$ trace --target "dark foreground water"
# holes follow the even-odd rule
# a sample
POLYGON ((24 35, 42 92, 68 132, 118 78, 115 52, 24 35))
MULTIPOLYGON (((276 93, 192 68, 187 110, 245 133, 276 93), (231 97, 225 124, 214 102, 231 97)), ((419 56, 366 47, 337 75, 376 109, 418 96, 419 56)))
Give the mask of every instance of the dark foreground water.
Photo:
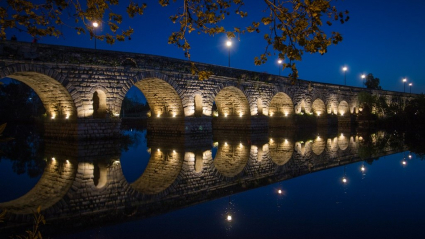
POLYGON ((302 134, 285 132, 242 135, 220 132, 211 137, 197 138, 146 136, 145 131, 127 130, 128 139, 123 142, 111 141, 73 143, 43 140, 33 136, 19 142, 24 144, 13 151, 14 143, 8 142, 0 162, 0 208, 9 210, 4 222, 0 224, 0 237, 25 234, 25 228, 31 228, 32 213, 39 205, 48 222, 40 228, 44 238, 286 238, 424 238, 425 212, 425 162, 408 150, 414 146, 404 144, 405 134, 396 132, 355 133, 351 132, 315 133, 302 134))

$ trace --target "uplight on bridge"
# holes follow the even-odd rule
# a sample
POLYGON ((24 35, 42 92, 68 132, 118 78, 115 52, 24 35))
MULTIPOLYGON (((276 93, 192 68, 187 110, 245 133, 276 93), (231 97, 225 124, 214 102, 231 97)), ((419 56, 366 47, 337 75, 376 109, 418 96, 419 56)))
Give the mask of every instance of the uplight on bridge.
POLYGON ((226 113, 225 112, 224 117, 227 117, 229 115, 226 113))
POLYGON ((238 115, 241 117, 243 116, 242 112, 238 115))

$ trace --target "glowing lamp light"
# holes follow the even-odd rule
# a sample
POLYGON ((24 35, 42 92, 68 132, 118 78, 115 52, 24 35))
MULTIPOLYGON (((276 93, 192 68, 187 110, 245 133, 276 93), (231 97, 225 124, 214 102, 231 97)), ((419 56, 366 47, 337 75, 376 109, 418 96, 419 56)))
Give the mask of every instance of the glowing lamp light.
POLYGON ((176 113, 173 113, 173 117, 176 117, 176 113))
POLYGON ((160 152, 160 149, 158 147, 157 151, 160 152))
POLYGON ((241 113, 239 115, 241 118, 243 114, 241 113))
POLYGON ((97 28, 99 25, 97 22, 94 22, 92 23, 93 27, 97 28))
POLYGON ((348 68, 346 66, 341 69, 344 71, 344 72, 348 70, 348 68))
POLYGON ((51 119, 55 119, 55 115, 52 115, 51 119))
POLYGON ((278 194, 282 194, 282 190, 279 189, 278 192, 278 194))
POLYGON ((407 163, 404 159, 402 162, 402 165, 407 165, 407 163))
POLYGON ((226 113, 225 112, 224 117, 227 117, 229 115, 226 113))
POLYGON ((341 112, 341 116, 344 116, 344 114, 345 113, 341 112))
POLYGON ((365 171, 365 167, 363 165, 361 168, 362 173, 363 172, 365 171))
POLYGON ((408 157, 410 159, 413 157, 409 154, 408 157))
POLYGON ((173 153, 176 153, 175 149, 174 151, 173 149, 173 153))
POLYGON ((271 118, 273 116, 273 112, 271 112, 270 114, 271 118))
POLYGON ((54 161, 57 160, 53 157, 51 158, 53 162, 54 161))
POLYGON ((69 119, 69 114, 67 114, 66 117, 66 119, 69 119))
POLYGON ((320 116, 321 114, 321 112, 317 112, 317 115, 320 116))
POLYGON ((226 219, 226 220, 230 222, 231 220, 232 222, 232 216, 230 215, 228 215, 226 219))
POLYGON ((361 76, 362 79, 365 79, 366 77, 365 73, 364 75, 363 73, 361 76))
POLYGON ((66 160, 66 163, 69 164, 69 160, 66 160))
POLYGON ((287 111, 286 113, 285 111, 285 117, 289 116, 288 115, 287 111))
POLYGON ((405 78, 404 77, 403 82, 407 82, 407 79, 405 78))
POLYGON ((243 146, 241 142, 240 145, 241 149, 243 146))
POLYGON ((225 142, 224 145, 227 146, 227 142, 225 142))
POLYGON ((344 176, 342 180, 343 183, 347 183, 347 180, 344 176))
POLYGON ((229 47, 232 45, 232 41, 228 40, 226 43, 226 46, 229 47))
POLYGON ((282 60, 280 58, 278 61, 278 64, 281 64, 282 62, 282 60))
POLYGON ((158 119, 160 116, 160 114, 157 114, 158 119))

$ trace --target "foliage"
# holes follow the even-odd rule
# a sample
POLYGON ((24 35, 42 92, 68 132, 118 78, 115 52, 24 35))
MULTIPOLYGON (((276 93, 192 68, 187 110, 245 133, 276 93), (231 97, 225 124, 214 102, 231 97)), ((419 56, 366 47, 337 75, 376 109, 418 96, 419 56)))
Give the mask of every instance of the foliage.
POLYGON ((378 84, 380 84, 380 80, 379 78, 375 78, 372 73, 371 73, 367 75, 365 85, 368 89, 371 89, 382 90, 381 86, 378 84))
POLYGON ((371 94, 371 93, 362 91, 358 95, 358 100, 361 107, 363 108, 362 113, 364 115, 369 115, 373 113, 382 116, 388 113, 389 109, 389 107, 386 101, 385 97, 371 94))
MULTIPOLYGON (((29 34, 34 37, 41 36, 54 36, 58 37, 63 35, 61 26, 67 26, 76 30, 78 34, 89 32, 91 38, 96 38, 100 40, 106 39, 107 43, 113 44, 115 40, 124 41, 126 37, 130 37, 133 32, 131 27, 118 33, 119 26, 122 22, 122 15, 113 11, 112 7, 119 5, 119 0, 87 0, 84 5, 76 0, 45 0, 36 2, 28 0, 7 0, 7 6, 0 7, 0 21, 1 25, 0 38, 6 39, 6 29, 13 28, 29 34), (91 23, 96 22, 109 26, 110 33, 99 35, 95 35, 95 28, 91 23), (72 23, 66 20, 69 16, 72 20, 72 23)), ((146 7, 146 4, 140 5, 131 1, 127 6, 127 15, 131 18, 137 15, 141 15, 146 7)))
MULTIPOLYGON (((261 25, 265 26, 266 32, 263 36, 266 43, 265 52, 253 60, 256 65, 264 64, 271 55, 277 53, 279 58, 287 61, 281 65, 283 69, 290 68, 292 72, 289 76, 294 80, 299 76, 295 61, 301 61, 303 53, 326 53, 328 46, 339 43, 342 39, 341 33, 333 31, 326 35, 324 23, 330 27, 335 20, 343 23, 349 19, 347 11, 338 11, 335 6, 331 5, 332 0, 263 0, 265 8, 257 20, 245 26, 234 26, 230 29, 226 29, 221 23, 227 17, 233 13, 242 18, 246 18, 249 13, 242 10, 246 0, 183 0, 183 3, 175 15, 170 16, 170 20, 179 25, 179 29, 169 36, 168 42, 184 50, 186 57, 190 60, 190 45, 185 35, 195 32, 208 35, 225 34, 230 38, 240 37, 240 34, 256 32, 260 33, 261 25)), ((89 32, 91 38, 102 40, 106 39, 107 43, 113 44, 115 40, 123 41, 133 33, 133 28, 118 33, 119 26, 123 19, 122 15, 112 8, 120 4, 119 0, 87 0, 84 5, 75 0, 41 0, 39 4, 33 3, 29 0, 8 0, 6 7, 0 7, 0 21, 1 25, 0 38, 6 38, 6 29, 14 28, 34 36, 54 36, 58 37, 63 35, 61 26, 68 26, 76 30, 78 34, 89 32), (110 33, 97 35, 92 25, 95 21, 109 26, 110 33), (72 23, 66 20, 66 15, 71 18, 72 23)), ((127 13, 130 18, 138 15, 142 15, 147 5, 130 1, 127 6, 127 13)), ((192 66, 193 73, 198 74, 201 80, 209 77, 212 72, 198 70, 192 66)), ((157 0, 164 7, 170 5, 170 0, 157 0)))
POLYGON ((142 117, 147 115, 145 114, 149 111, 149 107, 148 104, 144 104, 137 99, 137 96, 135 99, 131 98, 125 97, 122 104, 121 111, 121 116, 124 117, 142 117))
POLYGON ((26 239, 42 239, 42 235, 39 229, 41 225, 45 225, 46 223, 46 221, 44 217, 41 213, 41 207, 40 205, 37 209, 37 210, 33 215, 33 225, 32 230, 28 230, 26 231, 26 235, 19 235, 11 238, 26 239))

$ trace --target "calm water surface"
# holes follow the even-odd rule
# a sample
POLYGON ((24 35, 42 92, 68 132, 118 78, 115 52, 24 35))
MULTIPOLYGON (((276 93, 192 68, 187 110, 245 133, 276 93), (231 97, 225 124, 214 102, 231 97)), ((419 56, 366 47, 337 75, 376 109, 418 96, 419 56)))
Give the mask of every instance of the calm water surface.
MULTIPOLYGON (((425 197, 424 183, 425 162, 398 141, 401 136, 378 132, 375 136, 337 133, 316 137, 317 133, 306 136, 276 136, 269 134, 259 140, 254 136, 236 136, 189 140, 185 144, 177 141, 182 139, 146 137, 146 131, 129 130, 124 132, 131 140, 121 144, 109 141, 86 144, 79 148, 75 145, 56 142, 33 143, 29 138, 20 151, 31 150, 34 160, 21 161, 3 155, 0 162, 0 186, 3 190, 0 196, 0 207, 4 208, 4 202, 16 202, 9 210, 21 213, 35 204, 28 201, 35 200, 43 204, 52 201, 42 212, 49 222, 41 229, 45 237, 56 238, 269 238, 423 238, 424 233, 425 197), (59 189, 52 186, 51 190, 47 190, 48 182, 41 188, 40 183, 47 172, 59 172, 64 182, 67 175, 74 175, 68 184, 62 183, 59 189), (43 191, 45 199, 37 199, 40 195, 34 192, 32 198, 17 202, 35 189, 43 191), (55 161, 58 166, 52 171, 52 156, 55 152, 62 156, 56 156, 55 161), (45 170, 38 174, 37 167, 45 170)), ((8 215, 7 222, 0 224, 0 235, 20 235, 25 231, 14 223, 27 220, 32 214, 25 216, 8 215)))

